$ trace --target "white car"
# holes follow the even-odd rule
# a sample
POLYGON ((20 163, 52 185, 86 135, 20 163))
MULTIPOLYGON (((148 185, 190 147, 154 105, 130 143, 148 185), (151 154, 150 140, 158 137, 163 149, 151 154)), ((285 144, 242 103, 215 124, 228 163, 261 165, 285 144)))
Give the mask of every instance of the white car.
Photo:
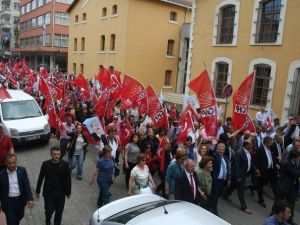
POLYGON ((182 224, 191 225, 230 225, 229 223, 200 207, 194 204, 185 201, 167 200, 159 196, 151 194, 145 194, 141 195, 137 195, 120 199, 110 203, 96 210, 91 217, 89 223, 91 225, 120 225, 124 224, 131 225, 184 225, 182 224))

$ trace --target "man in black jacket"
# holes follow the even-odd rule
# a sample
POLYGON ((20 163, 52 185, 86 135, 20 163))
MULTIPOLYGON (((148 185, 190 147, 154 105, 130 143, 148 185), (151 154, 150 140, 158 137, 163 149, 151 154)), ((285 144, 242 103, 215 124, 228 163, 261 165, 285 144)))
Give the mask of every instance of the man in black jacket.
POLYGON ((60 225, 61 223, 62 216, 65 203, 65 196, 70 199, 71 191, 71 175, 68 163, 60 159, 61 153, 59 147, 53 146, 51 149, 51 159, 43 162, 38 179, 36 190, 36 195, 37 199, 39 199, 41 187, 44 179, 45 179, 43 187, 43 194, 45 207, 46 225, 50 225, 51 218, 53 213, 55 212, 54 225, 60 225))
POLYGON ((12 225, 19 225, 21 220, 24 216, 24 211, 26 203, 30 209, 34 206, 33 198, 28 177, 26 170, 24 167, 17 166, 17 158, 15 154, 11 154, 7 156, 6 161, 7 169, 1 170, 0 175, 0 192, 1 208, 6 215, 7 224, 12 225))
POLYGON ((176 179, 174 196, 176 200, 181 200, 196 204, 199 204, 200 200, 200 193, 198 189, 198 186, 197 177, 195 173, 195 161, 191 159, 187 159, 184 164, 185 164, 185 169, 177 179, 176 179))

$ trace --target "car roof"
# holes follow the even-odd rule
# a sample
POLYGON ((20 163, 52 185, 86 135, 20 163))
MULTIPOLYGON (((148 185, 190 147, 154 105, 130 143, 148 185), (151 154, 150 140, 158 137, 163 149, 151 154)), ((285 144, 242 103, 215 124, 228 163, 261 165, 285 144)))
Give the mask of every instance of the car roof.
POLYGON ((3 102, 10 102, 14 101, 27 100, 32 100, 33 98, 33 97, 26 93, 20 90, 13 90, 9 89, 7 90, 10 95, 13 98, 7 98, 2 101, 3 102))
POLYGON ((157 195, 151 194, 145 194, 141 195, 136 195, 119 199, 108 204, 103 206, 99 209, 94 212, 93 216, 97 218, 98 216, 102 220, 104 220, 109 217, 116 214, 129 208, 132 208, 136 206, 152 202, 160 201, 161 200, 165 200, 165 199, 157 195))
POLYGON ((195 225, 230 225, 229 223, 218 217, 206 210, 194 204, 187 202, 182 201, 178 201, 171 204, 166 204, 165 207, 167 214, 165 212, 163 207, 159 207, 148 211, 133 218, 126 224, 135 225, 150 225, 154 224, 171 225, 180 225, 184 224, 195 225))

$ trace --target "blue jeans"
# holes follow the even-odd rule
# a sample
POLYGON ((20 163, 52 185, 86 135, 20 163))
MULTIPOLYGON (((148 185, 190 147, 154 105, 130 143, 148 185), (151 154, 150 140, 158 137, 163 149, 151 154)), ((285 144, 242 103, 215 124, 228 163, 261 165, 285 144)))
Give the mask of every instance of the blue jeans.
POLYGON ((112 180, 108 181, 104 180, 101 180, 97 179, 97 183, 100 189, 100 190, 97 202, 97 206, 100 207, 104 205, 109 203, 110 199, 109 194, 109 189, 112 183, 112 180))
POLYGON ((73 155, 71 159, 70 157, 70 167, 72 171, 77 165, 77 171, 76 176, 77 178, 81 178, 82 176, 82 171, 84 159, 84 154, 83 152, 79 155, 73 155))

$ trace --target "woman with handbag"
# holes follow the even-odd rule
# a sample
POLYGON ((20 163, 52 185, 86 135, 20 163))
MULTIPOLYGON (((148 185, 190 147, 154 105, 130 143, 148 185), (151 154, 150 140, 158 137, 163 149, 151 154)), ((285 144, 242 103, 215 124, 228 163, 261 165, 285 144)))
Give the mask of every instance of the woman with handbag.
POLYGON ((97 164, 96 168, 93 173, 89 183, 91 185, 94 183, 96 175, 97 177, 97 183, 100 189, 99 196, 97 202, 97 206, 100 207, 104 205, 109 203, 110 199, 109 189, 110 187, 113 182, 114 173, 114 169, 115 165, 114 160, 111 154, 112 150, 110 146, 106 145, 107 146, 104 146, 102 151, 103 155, 97 162, 97 164))
POLYGON ((137 165, 132 169, 129 181, 129 186, 128 193, 129 195, 138 194, 147 194, 155 192, 156 187, 151 175, 148 167, 146 164, 146 157, 144 154, 140 154, 137 158, 137 165))
POLYGON ((77 166, 76 178, 79 180, 83 179, 82 178, 82 174, 83 164, 85 156, 87 144, 87 139, 83 133, 82 132, 82 126, 78 124, 76 127, 76 131, 75 134, 72 139, 70 145, 68 149, 69 161, 70 166, 71 170, 75 168, 77 166))
POLYGON ((213 169, 213 158, 210 156, 204 156, 201 160, 200 165, 200 169, 196 171, 198 186, 201 190, 203 192, 205 192, 201 196, 200 206, 208 210, 210 209, 210 200, 212 185, 212 180, 211 173, 213 169))
POLYGON ((126 145, 124 155, 125 168, 126 170, 125 179, 127 190, 128 190, 130 174, 132 170, 137 164, 137 157, 140 153, 140 149, 138 145, 139 141, 139 137, 138 134, 134 134, 132 137, 130 142, 126 145))

